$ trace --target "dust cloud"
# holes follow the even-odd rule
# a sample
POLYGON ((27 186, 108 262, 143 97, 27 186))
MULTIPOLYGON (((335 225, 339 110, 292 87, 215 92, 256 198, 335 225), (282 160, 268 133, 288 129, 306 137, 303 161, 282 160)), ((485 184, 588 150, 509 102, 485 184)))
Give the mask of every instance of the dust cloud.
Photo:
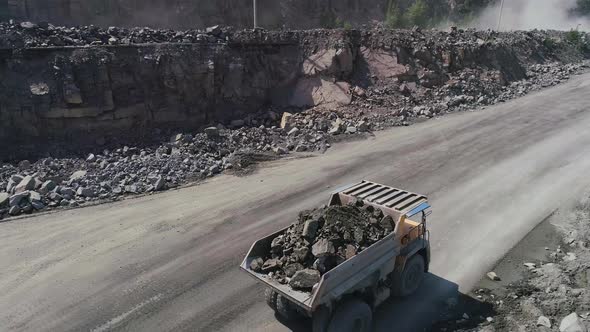
MULTIPOLYGON (((518 30, 541 29, 567 30, 574 29, 590 31, 590 20, 580 17, 576 17, 571 14, 571 10, 576 7, 576 0, 505 0, 502 15, 500 26, 499 30, 518 30)), ((501 2, 500 0, 493 5, 487 8, 474 20, 466 25, 466 27, 474 27, 480 29, 497 29, 499 21, 501 2)))

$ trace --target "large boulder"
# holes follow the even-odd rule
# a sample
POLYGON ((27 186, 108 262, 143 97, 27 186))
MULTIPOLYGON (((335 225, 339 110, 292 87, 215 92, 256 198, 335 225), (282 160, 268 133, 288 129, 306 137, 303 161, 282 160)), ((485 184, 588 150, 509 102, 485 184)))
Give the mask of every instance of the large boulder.
POLYGON ((48 180, 43 183, 40 188, 39 191, 41 194, 46 194, 55 189, 57 185, 56 184, 54 181, 50 180, 48 180))
POLYGON ((328 107, 332 107, 340 105, 349 105, 352 101, 352 96, 350 92, 350 84, 342 81, 335 82, 321 78, 317 78, 303 78, 298 81, 291 93, 286 106, 303 107, 321 106, 328 107))
POLYGON ((289 282, 289 285, 294 289, 308 290, 312 288, 316 283, 318 283, 321 277, 319 271, 312 269, 305 269, 296 272, 293 276, 289 282))
POLYGON ((334 246, 332 242, 326 239, 321 239, 315 243, 312 247, 312 254, 316 257, 329 256, 334 254, 335 250, 334 246))
POLYGON ((292 126, 292 124, 293 114, 286 112, 284 112, 281 119, 280 127, 284 129, 289 130, 292 126))
POLYGON ((15 194, 21 193, 26 191, 35 189, 36 182, 35 179, 31 176, 25 176, 21 181, 15 188, 14 190, 15 194))
POLYGON ((17 206, 21 203, 23 199, 25 199, 29 197, 30 193, 29 191, 25 191, 25 192, 18 193, 13 195, 9 198, 9 205, 12 207, 17 206))
POLYGON ((400 63, 398 56, 395 52, 378 49, 372 49, 362 46, 361 51, 362 56, 367 64, 371 76, 377 77, 382 80, 385 79, 396 79, 402 81, 416 79, 416 72, 408 65, 400 63))
POLYGON ((82 179, 87 175, 87 171, 83 170, 81 170, 74 172, 70 177, 70 182, 76 182, 82 179))
POLYGON ((11 176, 7 184, 6 191, 7 192, 11 194, 14 193, 14 190, 17 185, 23 180, 23 177, 19 175, 15 175, 11 176))
POLYGON ((587 332, 587 330, 584 324, 580 319, 578 315, 574 312, 567 316, 562 319, 561 322, 559 326, 559 331, 562 332, 587 332))

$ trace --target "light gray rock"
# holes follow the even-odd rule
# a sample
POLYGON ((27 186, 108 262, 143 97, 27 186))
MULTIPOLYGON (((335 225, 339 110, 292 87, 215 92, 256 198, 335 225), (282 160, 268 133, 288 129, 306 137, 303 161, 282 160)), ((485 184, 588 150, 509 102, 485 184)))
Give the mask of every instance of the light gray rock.
POLYGON ((488 272, 487 275, 488 278, 493 281, 499 281, 501 280, 499 276, 494 272, 488 272))
POLYGON ((126 185, 125 188, 125 192, 130 193, 138 193, 138 189, 137 185, 133 185, 135 184, 131 185, 126 185))
POLYGON ((267 273, 277 270, 280 266, 280 261, 277 259, 269 259, 263 264, 262 268, 262 272, 267 273))
POLYGON ((4 192, 0 193, 0 208, 3 207, 8 206, 9 202, 10 195, 7 193, 2 193, 4 192))
POLYGON ((252 270, 256 272, 260 272, 264 263, 264 260, 260 257, 255 257, 250 264, 251 271, 252 270))
POLYGON ((156 180, 153 185, 154 185, 154 190, 157 191, 163 190, 165 186, 165 179, 161 176, 159 176, 156 180))
POLYGON ((91 153, 91 155, 90 153, 86 159, 87 162, 92 162, 96 161, 96 157, 95 155, 91 153))
POLYGON ((307 146, 303 144, 300 144, 295 147, 295 152, 304 152, 308 150, 307 146))
POLYGON ((562 319, 560 323, 559 330, 561 332, 587 332, 587 330, 583 323, 579 317, 575 312, 573 312, 567 316, 562 319))
POLYGON ((296 272, 293 276, 289 282, 289 285, 294 289, 304 289, 302 290, 310 289, 317 283, 318 283, 320 279, 320 275, 319 271, 311 269, 305 269, 296 272))
POLYGON ((281 155, 288 154, 288 150, 285 148, 281 146, 276 146, 278 147, 274 147, 273 150, 277 155, 281 155))
POLYGON ((70 177, 70 181, 72 182, 76 182, 82 179, 87 175, 87 171, 83 170, 81 170, 74 172, 70 177))
POLYGON ((346 132, 349 134, 353 134, 357 132, 357 128, 353 126, 349 126, 348 128, 347 126, 346 132))
POLYGON ((26 191, 35 189, 35 183, 36 185, 35 179, 31 176, 25 176, 21 181, 15 188, 14 190, 15 194, 21 193, 26 191))
POLYGON ((312 247, 312 253, 315 257, 319 257, 332 255, 335 253, 335 249, 333 243, 330 241, 326 239, 320 239, 319 241, 315 243, 312 247))
POLYGON ((13 195, 15 187, 23 180, 23 177, 19 175, 12 175, 9 180, 6 187, 6 192, 13 195))
POLYGON ((30 191, 29 194, 29 200, 31 203, 34 202, 41 202, 41 200, 42 198, 40 193, 34 191, 30 191))
POLYGON ((295 136, 301 131, 296 127, 295 127, 288 132, 288 136, 295 136))
POLYGON ((49 198, 54 201, 59 202, 64 198, 60 195, 61 194, 55 192, 51 192, 49 195, 49 198))
POLYGON ((329 131, 329 134, 334 135, 336 135, 343 132, 345 129, 345 125, 342 121, 341 119, 335 119, 337 120, 333 122, 331 127, 329 131))
POLYGON ((285 275, 290 278, 294 276, 296 272, 297 272, 306 268, 301 264, 299 263, 294 263, 287 265, 284 270, 285 271, 285 275))
POLYGON ((545 316, 539 316, 537 322, 537 326, 544 326, 549 328, 553 327, 552 326, 551 322, 549 318, 545 316))

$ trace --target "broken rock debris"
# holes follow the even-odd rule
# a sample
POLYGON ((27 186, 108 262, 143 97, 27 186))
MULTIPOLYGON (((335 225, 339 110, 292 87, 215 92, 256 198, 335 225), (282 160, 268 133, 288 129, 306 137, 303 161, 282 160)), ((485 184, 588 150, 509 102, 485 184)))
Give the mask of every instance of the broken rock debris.
POLYGON ((382 211, 360 201, 354 201, 344 206, 332 206, 301 212, 296 222, 290 226, 284 234, 278 236, 272 240, 268 254, 263 257, 257 257, 250 264, 251 269, 258 272, 264 273, 283 284, 289 284, 293 289, 304 290, 309 290, 319 281, 321 276, 340 264, 356 255, 391 233, 394 228, 393 219, 389 216, 385 216, 382 211))

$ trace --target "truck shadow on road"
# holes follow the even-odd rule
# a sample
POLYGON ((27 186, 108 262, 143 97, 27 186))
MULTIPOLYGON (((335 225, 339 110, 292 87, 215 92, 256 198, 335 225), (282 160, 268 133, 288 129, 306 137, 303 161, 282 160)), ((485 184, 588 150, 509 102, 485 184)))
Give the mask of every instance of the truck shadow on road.
MULTIPOLYGON (((410 297, 404 298, 392 298, 385 302, 374 312, 373 319, 374 331, 393 331, 399 332, 430 331, 452 331, 457 328, 473 328, 485 321, 487 317, 494 317, 495 313, 491 305, 479 301, 465 294, 460 293, 457 284, 430 273, 426 277, 420 289, 410 297)), ((277 317, 280 322, 291 330, 296 332, 311 331, 311 321, 307 319, 293 322, 287 322, 277 317)))

